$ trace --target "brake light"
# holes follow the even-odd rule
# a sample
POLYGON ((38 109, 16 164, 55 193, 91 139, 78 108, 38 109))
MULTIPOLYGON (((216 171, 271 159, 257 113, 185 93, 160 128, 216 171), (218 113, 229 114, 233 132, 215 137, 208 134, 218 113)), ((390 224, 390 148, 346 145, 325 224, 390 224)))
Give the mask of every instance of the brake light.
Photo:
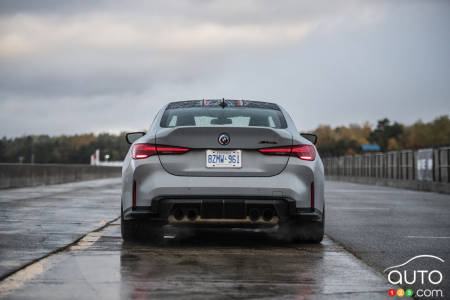
POLYGON ((303 160, 313 161, 314 160, 316 155, 315 151, 314 146, 308 145, 297 145, 299 146, 294 146, 292 149, 292 154, 303 160))
POLYGON ((264 154, 271 155, 282 155, 295 156, 303 160, 306 160, 311 161, 315 160, 316 153, 315 152, 314 146, 308 145, 298 145, 294 146, 289 146, 278 148, 267 148, 259 149, 258 151, 264 154))
POLYGON ((132 154, 132 158, 135 159, 144 159, 157 154, 156 150, 156 146, 154 145, 142 143, 138 143, 133 145, 132 154))
POLYGON ((165 146, 157 145, 156 147, 158 154, 180 154, 188 152, 190 150, 189 148, 175 147, 169 146, 165 146))
POLYGON ((291 147, 287 147, 285 148, 267 148, 259 149, 260 152, 264 154, 277 155, 290 155, 292 148, 291 147))
POLYGON ((168 154, 180 154, 188 152, 191 149, 187 148, 177 147, 160 145, 156 145, 141 143, 137 143, 139 144, 134 144, 132 150, 132 158, 135 159, 144 159, 157 154, 163 155, 168 154))

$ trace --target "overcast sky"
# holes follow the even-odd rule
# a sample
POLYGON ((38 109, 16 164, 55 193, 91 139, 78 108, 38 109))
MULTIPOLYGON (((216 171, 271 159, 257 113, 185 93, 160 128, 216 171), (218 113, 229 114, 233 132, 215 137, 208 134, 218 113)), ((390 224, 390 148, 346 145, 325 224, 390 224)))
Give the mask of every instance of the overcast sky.
POLYGON ((310 130, 321 124, 338 125, 368 121, 372 124, 385 117, 408 124, 420 119, 427 121, 450 112, 450 1, 246 1, 181 0, 173 1, 34 1, 0 0, 0 136, 15 136, 25 134, 64 134, 147 129, 160 106, 170 101, 189 99, 228 98, 274 101, 284 106, 292 115, 299 130, 310 130))

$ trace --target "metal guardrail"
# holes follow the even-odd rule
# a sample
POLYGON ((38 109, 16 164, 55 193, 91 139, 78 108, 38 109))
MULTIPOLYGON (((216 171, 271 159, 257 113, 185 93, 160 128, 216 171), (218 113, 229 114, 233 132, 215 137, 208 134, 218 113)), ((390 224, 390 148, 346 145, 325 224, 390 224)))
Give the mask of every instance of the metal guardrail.
POLYGON ((359 155, 334 157, 323 158, 326 175, 334 176, 367 177, 386 179, 411 180, 422 181, 428 181, 444 183, 450 183, 449 176, 450 147, 442 147, 435 149, 422 149, 415 151, 411 150, 391 151, 384 153, 367 153, 359 155))
POLYGON ((13 188, 42 185, 56 184, 104 178, 121 177, 121 167, 101 166, 94 166, 83 164, 16 164, 0 163, 0 189, 13 188))

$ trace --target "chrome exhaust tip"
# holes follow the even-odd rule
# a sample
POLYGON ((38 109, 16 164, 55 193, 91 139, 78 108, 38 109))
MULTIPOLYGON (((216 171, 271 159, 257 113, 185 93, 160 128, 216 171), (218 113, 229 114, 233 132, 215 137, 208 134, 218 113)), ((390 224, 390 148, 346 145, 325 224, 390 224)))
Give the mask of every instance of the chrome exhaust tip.
POLYGON ((274 212, 273 209, 267 209, 263 211, 263 220, 267 222, 271 221, 274 216, 274 212))
POLYGON ((187 214, 187 218, 191 221, 195 221, 197 217, 197 212, 194 210, 189 210, 187 214))
POLYGON ((184 217, 184 212, 179 208, 177 208, 173 213, 174 218, 179 221, 181 221, 184 217))
POLYGON ((249 216, 251 220, 251 221, 256 222, 260 217, 260 213, 258 209, 254 208, 249 211, 249 216))

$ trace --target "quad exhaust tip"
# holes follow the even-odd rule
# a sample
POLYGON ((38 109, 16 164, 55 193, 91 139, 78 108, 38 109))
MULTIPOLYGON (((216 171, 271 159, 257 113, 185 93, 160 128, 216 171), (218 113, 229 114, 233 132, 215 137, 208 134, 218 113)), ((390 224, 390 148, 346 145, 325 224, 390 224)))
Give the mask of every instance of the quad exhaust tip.
MULTIPOLYGON (((251 208, 248 213, 248 217, 251 222, 272 222, 277 219, 275 215, 275 209, 267 208, 263 210, 256 208, 251 208)), ((199 221, 204 221, 199 216, 198 210, 194 209, 184 210, 180 208, 176 208, 173 212, 169 217, 169 222, 171 217, 172 218, 179 222, 184 221, 192 221, 190 222, 199 221)))
POLYGON ((263 220, 267 222, 271 221, 274 216, 274 212, 273 209, 265 209, 263 212, 263 220))
POLYGON ((182 221, 186 216, 190 221, 194 221, 197 219, 198 213, 197 211, 192 209, 187 211, 186 215, 183 210, 179 208, 178 208, 174 210, 172 216, 178 221, 182 221))
POLYGON ((251 220, 251 221, 256 222, 260 217, 260 213, 258 209, 254 208, 249 211, 249 216, 251 220))
POLYGON ((181 221, 184 217, 184 212, 179 208, 178 208, 173 212, 173 216, 174 216, 176 220, 181 221))
POLYGON ((274 210, 269 208, 264 210, 263 209, 262 215, 259 209, 254 208, 249 211, 249 217, 251 221, 255 222, 259 220, 262 216, 262 219, 266 222, 268 222, 272 221, 275 215, 275 214, 274 210))
POLYGON ((189 210, 187 214, 187 218, 192 221, 196 220, 197 216, 197 212, 194 210, 189 210))

